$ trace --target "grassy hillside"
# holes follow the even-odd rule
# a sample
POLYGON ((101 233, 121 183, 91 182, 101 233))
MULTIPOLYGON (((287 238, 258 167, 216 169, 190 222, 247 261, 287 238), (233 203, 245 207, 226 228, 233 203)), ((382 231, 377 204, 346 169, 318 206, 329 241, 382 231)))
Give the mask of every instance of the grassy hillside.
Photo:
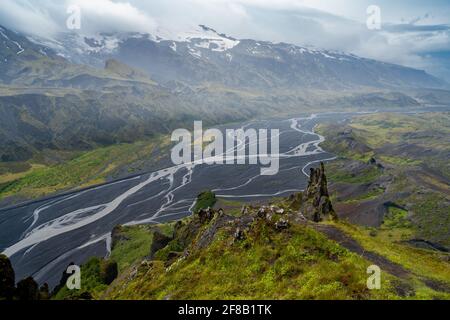
MULTIPOLYGON (((154 226, 136 226, 123 228, 109 259, 118 259, 120 272, 116 280, 108 286, 99 281, 99 271, 89 269, 88 284, 84 289, 97 299, 450 299, 449 256, 428 250, 413 248, 407 245, 371 235, 368 230, 342 222, 311 223, 300 219, 297 211, 291 209, 289 198, 275 203, 269 217, 258 218, 259 207, 248 207, 246 212, 230 216, 216 212, 212 220, 202 223, 198 214, 175 224, 154 226), (369 290, 366 285, 367 277, 367 266, 378 264, 382 270, 381 290, 369 290), (174 235, 171 241, 150 259, 149 254, 153 235, 156 231, 174 235), (275 226, 280 219, 289 219, 290 227, 281 229, 275 226)), ((65 291, 54 297, 60 299, 74 297, 72 293, 65 291)), ((86 265, 99 264, 95 259, 86 265)))
POLYGON ((406 242, 414 240, 415 244, 421 244, 417 240, 424 240, 450 247, 450 169, 448 160, 450 156, 450 113, 430 113, 415 115, 404 115, 388 113, 355 117, 344 125, 321 125, 318 130, 327 137, 327 141, 323 144, 324 148, 340 156, 338 160, 329 164, 329 180, 335 204, 341 217, 358 224, 375 228, 376 232, 386 237, 406 242))
POLYGON ((109 178, 117 177, 126 174, 130 175, 143 169, 142 166, 149 163, 157 163, 161 156, 157 154, 170 145, 167 138, 159 137, 130 144, 119 144, 107 147, 98 148, 92 151, 67 154, 56 154, 54 158, 69 157, 69 159, 59 159, 57 164, 52 164, 51 156, 44 157, 36 157, 28 162, 0 165, 0 199, 12 196, 18 199, 24 198, 28 199, 48 195, 58 191, 85 187, 104 182, 109 178))

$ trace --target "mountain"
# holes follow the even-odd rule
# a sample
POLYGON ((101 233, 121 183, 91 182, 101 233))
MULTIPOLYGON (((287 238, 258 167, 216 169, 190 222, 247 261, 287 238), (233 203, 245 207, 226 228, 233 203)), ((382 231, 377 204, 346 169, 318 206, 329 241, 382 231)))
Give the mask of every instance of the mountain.
POLYGON ((172 32, 159 30, 156 34, 128 33, 114 34, 99 34, 93 37, 74 33, 60 35, 61 40, 53 43, 53 49, 60 55, 75 63, 80 63, 98 67, 102 65, 106 59, 114 58, 149 74, 153 78, 162 83, 175 80, 191 84, 216 83, 232 87, 261 88, 268 89, 287 88, 342 89, 367 87, 390 88, 419 87, 438 88, 446 86, 445 82, 434 77, 423 71, 355 56, 347 53, 305 47, 284 43, 275 43, 245 39, 239 40, 217 32, 213 29, 201 25, 188 32, 172 32))

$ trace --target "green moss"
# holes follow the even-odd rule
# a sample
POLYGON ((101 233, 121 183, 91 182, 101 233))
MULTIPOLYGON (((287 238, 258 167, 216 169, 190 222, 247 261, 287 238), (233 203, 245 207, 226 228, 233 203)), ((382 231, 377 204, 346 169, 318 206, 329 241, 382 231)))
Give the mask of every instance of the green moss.
POLYGON ((336 182, 358 184, 362 184, 369 183, 374 181, 382 175, 382 171, 376 167, 372 166, 365 170, 356 174, 343 170, 338 169, 340 168, 335 167, 327 171, 327 176, 329 181, 336 182))
POLYGON ((118 299, 288 299, 356 299, 387 298, 394 296, 389 285, 389 277, 383 278, 383 290, 369 291, 366 286, 366 269, 369 263, 360 257, 349 252, 332 241, 328 240, 321 234, 307 227, 294 225, 289 233, 277 232, 265 224, 255 225, 245 241, 231 245, 229 233, 222 229, 210 245, 203 250, 195 252, 185 260, 181 260, 167 270, 162 262, 153 262, 150 267, 141 268, 136 278, 125 283, 115 284, 120 290, 109 291, 107 298, 118 299))
POLYGON ((388 206, 388 213, 385 217, 383 223, 385 227, 390 228, 407 228, 411 226, 411 225, 410 221, 406 218, 408 218, 408 211, 401 208, 396 207, 392 206, 388 206))
POLYGON ((55 296, 51 297, 56 300, 62 300, 79 299, 79 297, 88 293, 93 297, 99 297, 104 291, 107 287, 107 284, 103 280, 101 271, 103 262, 100 258, 91 258, 90 260, 81 266, 81 288, 78 290, 69 290, 65 285, 55 296))
POLYGON ((383 194, 385 191, 385 189, 383 188, 375 188, 364 194, 360 195, 356 197, 353 197, 343 202, 346 203, 350 203, 363 201, 367 200, 371 200, 376 198, 383 194))
POLYGON ((204 191, 197 196, 197 199, 194 207, 193 210, 194 213, 198 213, 201 209, 205 209, 209 207, 212 208, 215 204, 217 200, 215 195, 213 192, 209 191, 204 191))
POLYGON ((122 272, 131 265, 149 255, 153 237, 153 233, 151 231, 149 226, 133 226, 131 227, 122 227, 121 233, 126 240, 125 241, 121 241, 114 245, 110 257, 118 263, 119 272, 122 272))
MULTIPOLYGON (((399 242, 395 242, 385 236, 385 232, 380 232, 376 235, 370 235, 370 229, 341 222, 339 223, 334 223, 334 225, 344 231, 349 235, 360 243, 366 249, 377 253, 402 266, 418 278, 428 278, 443 282, 450 286, 450 267, 449 262, 442 258, 442 254, 437 252, 415 248, 399 242)), ((421 295, 420 290, 416 294, 421 295)), ((446 297, 449 299, 450 295, 446 297)), ((434 298, 429 296, 428 298, 434 298)))

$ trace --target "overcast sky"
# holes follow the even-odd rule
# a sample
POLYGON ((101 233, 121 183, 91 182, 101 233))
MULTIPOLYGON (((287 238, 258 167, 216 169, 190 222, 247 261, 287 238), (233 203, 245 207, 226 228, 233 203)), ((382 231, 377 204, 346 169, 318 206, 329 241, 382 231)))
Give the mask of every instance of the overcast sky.
POLYGON ((302 45, 307 44, 322 48, 349 52, 362 56, 419 68, 450 81, 450 2, 446 0, 423 1, 415 0, 377 0, 370 1, 362 0, 178 0, 0 0, 0 24, 17 30, 49 37, 57 33, 66 31, 67 9, 69 5, 77 5, 81 8, 82 28, 80 32, 88 34, 97 32, 126 31, 152 32, 159 27, 182 29, 199 24, 204 24, 238 38, 250 38, 278 42, 282 41, 302 45), (377 5, 381 10, 381 30, 369 30, 366 25, 368 5, 377 5))

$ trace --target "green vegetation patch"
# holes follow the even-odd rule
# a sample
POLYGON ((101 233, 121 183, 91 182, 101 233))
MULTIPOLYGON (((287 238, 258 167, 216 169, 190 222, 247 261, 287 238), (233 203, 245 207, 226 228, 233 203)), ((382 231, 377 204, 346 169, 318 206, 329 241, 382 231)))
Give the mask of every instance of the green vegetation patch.
MULTIPOLYGON (((430 279, 444 283, 450 287, 450 263, 448 259, 448 254, 422 249, 416 248, 409 245, 386 238, 383 232, 375 233, 369 228, 362 227, 341 222, 333 224, 342 230, 359 242, 362 246, 368 250, 379 254, 400 265, 411 272, 412 275, 420 282, 418 279, 430 279)), ((424 287, 422 283, 416 288, 417 294, 417 298, 432 299, 436 298, 441 299, 450 299, 450 293, 436 292, 424 287)))
POLYGON ((413 218, 414 224, 417 225, 417 236, 425 239, 429 239, 432 241, 437 242, 447 247, 450 247, 450 200, 444 195, 437 193, 418 193, 407 199, 414 204, 411 209, 414 213, 413 218))
POLYGON ((353 173, 341 168, 337 165, 335 166, 331 165, 327 172, 327 176, 330 181, 336 182, 356 184, 361 184, 370 183, 374 181, 384 173, 381 170, 374 166, 371 166, 357 173, 353 173))
POLYGON ((68 300, 92 297, 93 298, 98 298, 108 286, 117 276, 117 264, 111 260, 105 260, 95 257, 94 257, 80 267, 81 271, 81 289, 68 290, 67 286, 64 286, 51 298, 57 300, 68 300))
POLYGON ((383 161, 392 164, 402 166, 414 166, 419 165, 424 161, 419 160, 415 160, 407 158, 401 157, 397 157, 381 155, 380 158, 383 161))
POLYGON ((375 199, 379 197, 380 195, 384 194, 385 190, 384 188, 378 187, 377 187, 364 194, 358 196, 352 197, 351 198, 341 202, 346 203, 350 203, 362 201, 375 199))
POLYGON ((197 199, 194 207, 193 210, 194 213, 198 213, 200 210, 205 209, 209 207, 212 208, 215 204, 217 200, 215 194, 211 191, 204 191, 197 196, 197 199))
POLYGON ((229 215, 239 217, 237 216, 241 216, 241 212, 243 207, 245 203, 238 201, 225 199, 223 198, 218 198, 216 203, 215 204, 214 208, 217 210, 221 208, 229 215))
POLYGON ((406 228, 411 227, 411 223, 409 219, 408 218, 408 211, 404 209, 394 206, 389 206, 388 208, 388 212, 384 219, 383 224, 385 227, 390 228, 406 228))
POLYGON ((114 245, 111 252, 110 258, 116 261, 118 264, 119 271, 122 272, 131 265, 149 255, 153 237, 153 233, 151 231, 150 226, 144 225, 140 226, 120 227, 120 236, 122 240, 117 241, 114 245))
POLYGON ((287 232, 278 232, 264 223, 256 223, 248 233, 245 241, 233 242, 231 234, 225 229, 220 230, 216 235, 213 242, 206 248, 193 252, 187 258, 179 259, 168 268, 163 261, 153 261, 139 268, 135 278, 122 278, 127 283, 116 283, 115 289, 108 292, 107 299, 354 299, 395 298, 390 281, 394 278, 387 276, 382 278, 382 289, 370 291, 366 285, 367 276, 366 269, 370 263, 343 248, 320 233, 308 227, 295 225, 287 232))
POLYGON ((105 182, 107 177, 113 174, 115 169, 123 165, 131 163, 141 158, 148 158, 155 145, 155 141, 151 140, 137 142, 132 144, 119 144, 112 146, 99 148, 92 151, 82 153, 76 156, 72 159, 61 164, 49 166, 35 165, 24 174, 20 176, 16 174, 17 178, 2 184, 0 188, 0 199, 10 195, 22 196, 28 198, 34 198, 44 196, 61 190, 65 190, 80 187, 84 187, 105 182))

